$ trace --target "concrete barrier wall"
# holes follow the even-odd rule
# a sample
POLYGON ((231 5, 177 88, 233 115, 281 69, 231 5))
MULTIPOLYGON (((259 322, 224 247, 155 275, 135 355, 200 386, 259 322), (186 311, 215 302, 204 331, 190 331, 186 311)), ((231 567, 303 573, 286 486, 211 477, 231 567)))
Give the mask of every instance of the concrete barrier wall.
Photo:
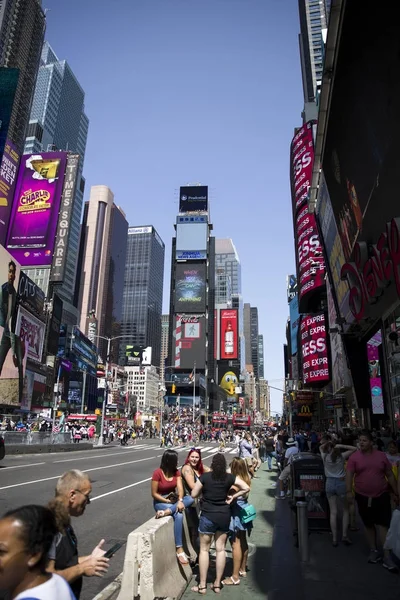
POLYGON ((82 450, 89 450, 93 449, 93 444, 85 442, 77 444, 28 444, 5 444, 5 456, 9 455, 24 454, 54 453, 57 452, 70 452, 82 450))
MULTIPOLYGON (((160 519, 152 518, 128 535, 120 592, 117 600, 131 600, 137 597, 141 600, 168 599, 175 599, 180 597, 186 588, 192 577, 192 571, 190 565, 181 565, 176 557, 173 523, 172 517, 167 517, 160 519)), ((197 555, 191 545, 185 518, 184 524, 185 551, 193 561, 197 555)))

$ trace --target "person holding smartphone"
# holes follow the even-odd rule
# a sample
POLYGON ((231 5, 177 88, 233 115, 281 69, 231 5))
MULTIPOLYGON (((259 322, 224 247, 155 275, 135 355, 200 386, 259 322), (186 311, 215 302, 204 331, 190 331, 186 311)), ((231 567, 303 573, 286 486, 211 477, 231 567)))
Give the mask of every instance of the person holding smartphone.
POLYGON ((167 449, 162 456, 160 467, 153 472, 151 484, 151 492, 154 508, 156 512, 156 518, 161 518, 167 516, 172 516, 174 520, 174 530, 177 560, 184 566, 190 563, 183 549, 183 511, 194 503, 194 498, 184 495, 183 485, 181 475, 177 468, 178 464, 178 455, 176 451, 167 449))

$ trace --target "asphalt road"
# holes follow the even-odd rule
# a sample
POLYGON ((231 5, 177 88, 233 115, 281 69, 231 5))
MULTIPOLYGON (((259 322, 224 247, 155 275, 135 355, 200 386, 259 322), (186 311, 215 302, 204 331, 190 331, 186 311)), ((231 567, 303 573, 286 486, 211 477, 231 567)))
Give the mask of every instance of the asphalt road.
MULTIPOLYGON (((80 555, 88 555, 103 537, 106 541, 105 547, 109 548, 118 541, 125 541, 130 532, 155 515, 150 495, 150 481, 153 470, 158 467, 163 450, 159 446, 158 440, 145 440, 135 446, 122 447, 115 445, 109 445, 100 449, 70 453, 58 453, 42 455, 7 456, 0 464, 0 515, 11 508, 30 503, 46 504, 52 497, 57 479, 65 471, 76 468, 86 472, 90 475, 93 487, 92 501, 81 518, 72 520, 78 538, 80 555)), ((116 577, 123 570, 124 547, 110 560, 110 568, 105 578, 85 578, 81 600, 90 600, 116 577)), ((203 449, 203 458, 208 465, 213 455, 218 449, 215 443, 202 443, 198 446, 203 449)), ((237 453, 234 446, 227 448, 226 456, 228 463, 237 453)), ((188 448, 178 450, 180 459, 179 464, 183 464, 188 448)))

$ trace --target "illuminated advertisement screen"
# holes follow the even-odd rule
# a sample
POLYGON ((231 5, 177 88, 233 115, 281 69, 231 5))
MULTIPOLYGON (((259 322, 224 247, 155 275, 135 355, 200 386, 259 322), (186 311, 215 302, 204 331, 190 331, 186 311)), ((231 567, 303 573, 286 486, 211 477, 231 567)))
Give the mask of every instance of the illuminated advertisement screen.
POLYGON ((205 311, 206 305, 206 265, 202 263, 186 263, 177 263, 175 274, 175 312, 190 313, 200 313, 205 311))
POLYGON ((309 121, 298 130, 291 143, 291 179, 293 203, 296 211, 307 202, 309 190, 312 180, 312 171, 314 159, 313 136, 313 127, 316 121, 309 121))
POLYGON ((16 148, 13 143, 7 140, 5 144, 0 166, 0 244, 5 246, 7 232, 11 211, 14 196, 14 192, 17 176, 19 161, 19 155, 16 148))
POLYGON ((22 266, 51 265, 52 260, 61 198, 65 172, 67 153, 63 152, 51 152, 38 155, 24 155, 21 160, 21 164, 15 189, 15 194, 7 237, 6 247, 22 266))
POLYGON ((381 368, 379 353, 379 348, 382 343, 382 334, 380 329, 367 343, 367 351, 369 371, 370 384, 372 407, 372 414, 385 414, 382 389, 381 368))
POLYGON ((45 323, 38 319, 28 311, 21 306, 20 305, 18 312, 16 323, 16 333, 24 344, 30 359, 39 363, 42 361, 42 357, 45 334, 45 323))
POLYGON ((220 310, 220 355, 221 359, 238 359, 238 312, 235 308, 230 310, 220 310))
POLYGON ((72 333, 72 351, 74 358, 79 370, 86 371, 91 375, 96 376, 97 370, 97 347, 75 326, 72 333))
POLYGON ((304 313, 308 312, 308 302, 315 292, 325 285, 325 262, 323 257, 321 245, 314 214, 308 212, 308 207, 304 206, 297 215, 296 222, 296 234, 297 256, 299 280, 298 282, 299 290, 299 312, 304 313))
POLYGON ((176 260, 205 259, 207 255, 206 249, 207 249, 208 223, 177 223, 176 228, 176 260))
POLYGON ((296 293, 295 295, 289 303, 290 319, 291 344, 291 351, 292 355, 296 354, 298 349, 297 342, 298 330, 300 319, 298 305, 298 297, 296 293))
POLYGON ((303 316, 301 322, 301 341, 303 376, 304 383, 313 383, 329 381, 330 377, 326 329, 326 321, 324 313, 311 316, 303 316))
POLYGON ((204 369, 206 356, 206 319, 204 315, 191 315, 181 314, 175 316, 175 367, 178 368, 193 370, 195 363, 197 369, 204 369))
POLYGON ((186 186, 180 188, 179 212, 183 213, 186 212, 204 212, 208 210, 208 186, 186 186))

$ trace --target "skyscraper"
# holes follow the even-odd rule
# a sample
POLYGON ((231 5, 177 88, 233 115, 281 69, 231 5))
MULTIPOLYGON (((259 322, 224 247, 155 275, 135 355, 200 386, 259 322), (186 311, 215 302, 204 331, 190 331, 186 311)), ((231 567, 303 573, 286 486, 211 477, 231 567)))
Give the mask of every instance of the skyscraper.
POLYGON ((305 104, 315 102, 317 95, 317 90, 321 87, 323 67, 323 56, 324 52, 323 45, 323 33, 327 28, 329 7, 324 0, 299 0, 300 31, 299 38, 300 53, 304 98, 305 104))
POLYGON ((125 355, 125 348, 127 344, 135 346, 152 347, 152 364, 158 366, 160 362, 161 344, 161 323, 163 288, 165 246, 154 227, 148 226, 129 227, 127 234, 127 250, 126 254, 121 332, 125 337, 120 346, 120 359, 125 355))
MULTIPOLYGON (((121 335, 121 325, 123 309, 123 297, 127 239, 128 223, 121 208, 114 204, 114 195, 108 187, 102 185, 92 186, 89 200, 85 205, 79 254, 80 273, 76 283, 76 297, 80 314, 80 329, 88 335, 89 319, 89 314, 94 313, 97 320, 97 336, 114 337, 121 335)), ((117 362, 118 355, 118 342, 111 345, 111 352, 110 361, 117 362)), ((103 359, 106 359, 106 341, 99 339, 98 343, 103 359)))
POLYGON ((216 304, 226 304, 231 305, 233 294, 241 294, 241 266, 239 257, 236 249, 233 243, 232 239, 215 239, 216 252, 215 256, 216 266, 216 304))
POLYGON ((264 379, 264 346, 263 335, 259 333, 258 338, 258 359, 259 377, 260 379, 264 379))
MULTIPOLYGON (((77 183, 76 187, 66 255, 67 259, 64 280, 61 286, 57 286, 57 293, 64 301, 64 312, 70 314, 71 324, 77 324, 78 312, 72 306, 75 284, 79 246, 80 226, 85 184, 82 174, 87 140, 89 121, 84 110, 85 93, 67 62, 59 60, 49 43, 45 42, 43 46, 40 66, 38 74, 24 149, 25 154, 39 153, 50 150, 66 150, 80 154, 77 183)), ((29 269, 29 275, 47 294, 49 271, 41 269, 29 269)), ((63 321, 69 321, 65 316, 63 321)))
POLYGON ((258 326, 258 309, 255 307, 251 307, 249 303, 245 303, 243 311, 244 319, 245 352, 245 361, 246 365, 252 365, 255 379, 259 380, 259 366, 258 339, 259 335, 258 326))
POLYGON ((19 69, 19 77, 8 132, 8 138, 16 145, 18 152, 22 154, 31 105, 39 63, 40 55, 44 37, 45 27, 45 16, 41 6, 41 0, 1 0, 0 5, 0 66, 19 69))

